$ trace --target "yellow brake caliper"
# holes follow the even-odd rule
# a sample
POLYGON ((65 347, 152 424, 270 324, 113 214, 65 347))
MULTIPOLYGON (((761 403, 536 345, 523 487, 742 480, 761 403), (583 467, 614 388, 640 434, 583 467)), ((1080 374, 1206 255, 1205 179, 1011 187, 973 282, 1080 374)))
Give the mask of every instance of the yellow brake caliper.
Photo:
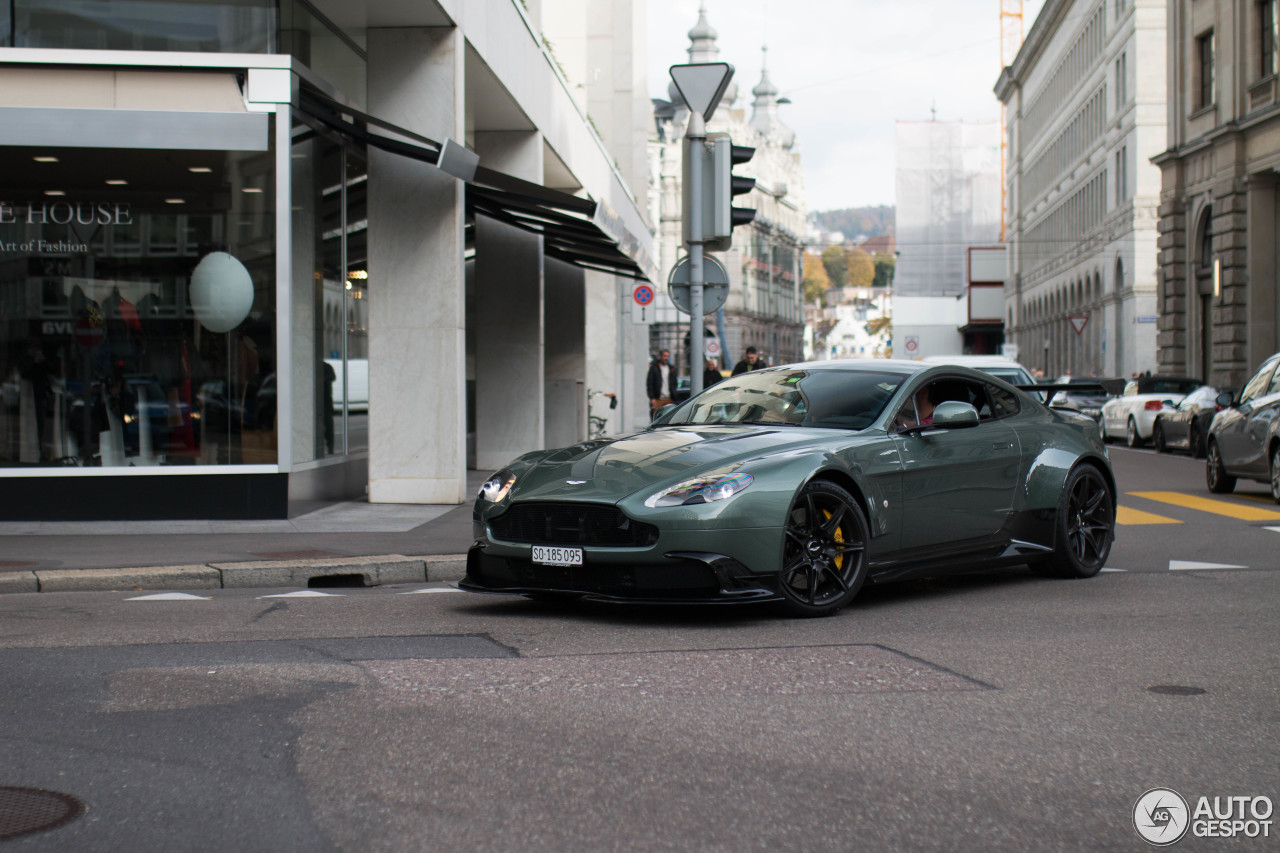
MULTIPOLYGON (((844 542, 842 525, 836 529, 833 535, 834 541, 841 544, 844 542)), ((833 561, 837 570, 842 570, 844 555, 839 554, 834 557, 833 561)), ((832 513, 824 509, 823 512, 827 521, 832 517, 832 513)))

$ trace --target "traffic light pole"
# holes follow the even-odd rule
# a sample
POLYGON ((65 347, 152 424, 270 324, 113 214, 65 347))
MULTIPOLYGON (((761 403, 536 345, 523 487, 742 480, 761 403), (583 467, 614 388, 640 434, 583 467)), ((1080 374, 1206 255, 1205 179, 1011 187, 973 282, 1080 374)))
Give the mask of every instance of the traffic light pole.
POLYGON ((703 316, 704 298, 704 242, 702 205, 710 200, 704 199, 700 189, 703 185, 703 159, 694 147, 705 144, 706 128, 702 115, 695 111, 691 111, 685 137, 685 148, 684 155, 689 166, 689 182, 700 191, 692 192, 689 229, 690 284, 690 384, 691 396, 703 390, 703 367, 705 352, 703 316))

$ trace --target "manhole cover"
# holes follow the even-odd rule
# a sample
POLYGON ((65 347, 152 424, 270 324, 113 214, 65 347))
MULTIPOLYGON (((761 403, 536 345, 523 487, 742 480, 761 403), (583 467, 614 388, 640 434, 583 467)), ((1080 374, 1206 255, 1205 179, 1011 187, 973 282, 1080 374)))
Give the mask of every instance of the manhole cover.
POLYGON ((5 840, 40 831, 51 829, 62 825, 83 814, 86 809, 84 804, 70 795, 58 792, 33 788, 9 787, 0 787, 0 840, 5 840))
POLYGON ((1167 695, 1176 695, 1180 696, 1201 695, 1208 692, 1204 689, 1192 686, 1172 685, 1155 685, 1146 688, 1150 692, 1167 695))

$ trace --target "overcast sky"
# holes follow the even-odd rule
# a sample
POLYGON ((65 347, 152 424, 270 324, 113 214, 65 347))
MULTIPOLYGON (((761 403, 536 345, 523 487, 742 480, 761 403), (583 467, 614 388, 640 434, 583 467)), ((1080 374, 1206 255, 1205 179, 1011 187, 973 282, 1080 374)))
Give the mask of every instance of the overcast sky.
MULTIPOLYGON (((751 106, 750 90, 760 79, 762 44, 767 44, 770 77, 792 104, 780 107, 782 119, 796 131, 803 157, 808 207, 812 211, 894 202, 894 123, 898 120, 928 120, 935 108, 938 121, 999 121, 1001 107, 992 90, 1000 73, 1000 0, 705 0, 710 24, 719 33, 720 58, 735 65, 740 105, 751 106)), ((688 32, 697 21, 699 0, 648 0, 649 89, 652 96, 666 98, 669 66, 687 61, 688 32)), ((1028 32, 1044 0, 1025 0, 1024 32, 1028 32)))

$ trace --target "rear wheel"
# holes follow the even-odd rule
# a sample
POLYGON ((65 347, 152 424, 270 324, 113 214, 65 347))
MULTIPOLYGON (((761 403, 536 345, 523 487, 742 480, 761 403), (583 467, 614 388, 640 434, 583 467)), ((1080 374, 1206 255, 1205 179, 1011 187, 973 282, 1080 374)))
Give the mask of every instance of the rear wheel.
POLYGON ((1163 424, 1158 421, 1154 424, 1153 431, 1153 445, 1156 451, 1162 453, 1168 452, 1168 448, 1166 442, 1163 424))
POLYGON ((1141 447, 1144 443, 1138 431, 1136 422, 1132 417, 1127 421, 1126 432, 1126 442, 1128 447, 1133 448, 1141 447))
POLYGON ((1226 471, 1221 459, 1219 447, 1215 441, 1210 441, 1207 447, 1206 468, 1206 483, 1210 492, 1217 493, 1228 493, 1233 491, 1236 485, 1236 477, 1229 475, 1226 471))
POLYGON ((786 520, 783 565, 778 577, 778 589, 783 597, 785 609, 792 615, 805 617, 828 616, 837 612, 853 598, 865 580, 867 569, 866 545, 870 537, 867 521, 852 495, 837 484, 817 479, 805 485, 789 512, 786 520))
POLYGON ((1189 438, 1188 442, 1191 455, 1195 459, 1203 458, 1205 454, 1204 443, 1204 439, 1200 429, 1193 422, 1189 429, 1189 438))
POLYGON ((1053 553, 1042 562, 1033 565, 1032 570, 1043 577, 1064 578, 1085 578, 1095 576, 1105 564, 1113 541, 1116 512, 1113 493, 1105 476, 1094 465, 1082 464, 1073 470, 1068 477, 1055 515, 1055 548, 1053 553))

